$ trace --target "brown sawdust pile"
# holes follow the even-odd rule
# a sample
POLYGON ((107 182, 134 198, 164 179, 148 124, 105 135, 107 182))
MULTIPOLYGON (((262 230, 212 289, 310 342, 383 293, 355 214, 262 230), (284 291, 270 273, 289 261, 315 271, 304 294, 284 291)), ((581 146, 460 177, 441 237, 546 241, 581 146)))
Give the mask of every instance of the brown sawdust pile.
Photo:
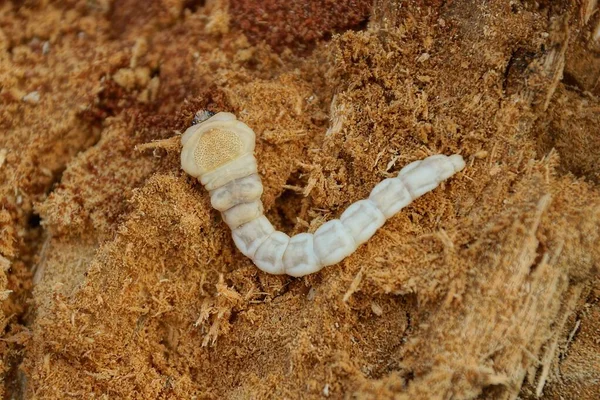
POLYGON ((308 0, 293 2, 288 2, 245 0, 239 0, 230 3, 230 10, 233 17, 231 21, 233 25, 242 29, 247 37, 255 44, 264 41, 276 50, 282 50, 286 47, 293 46, 295 51, 304 50, 313 46, 316 40, 330 37, 332 33, 350 28, 357 28, 367 21, 372 7, 372 0, 347 0, 343 1, 331 0, 308 0))
POLYGON ((600 17, 596 2, 378 1, 298 1, 288 10, 275 1, 152 0, 142 7, 134 0, 61 1, 27 0, 0 3, 0 327, 0 373, 4 398, 220 398, 243 399, 265 398, 528 399, 595 399, 600 391, 600 191, 600 100, 600 17), (238 252, 202 186, 179 169, 179 138, 198 109, 233 112, 257 132, 256 155, 265 190, 263 200, 268 217, 285 233, 312 232, 408 163, 435 153, 462 153, 468 168, 396 215, 366 244, 340 264, 301 279, 263 274, 238 252))

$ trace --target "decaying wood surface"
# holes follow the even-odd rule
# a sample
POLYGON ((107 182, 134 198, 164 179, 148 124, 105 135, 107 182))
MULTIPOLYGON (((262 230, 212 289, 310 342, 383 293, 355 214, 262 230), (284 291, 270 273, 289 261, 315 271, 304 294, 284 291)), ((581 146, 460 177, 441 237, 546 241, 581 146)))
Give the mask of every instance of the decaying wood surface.
POLYGON ((140 7, 138 1, 38 1, 0 3, 0 297, 2 301, 0 353, 4 395, 13 398, 259 398, 596 399, 600 388, 600 192, 600 100, 600 14, 597 1, 376 1, 372 8, 363 0, 295 2, 289 14, 276 0, 223 1, 153 0, 140 7), (236 250, 228 231, 198 185, 179 169, 179 137, 201 108, 234 113, 255 130, 265 212, 275 227, 289 235, 314 231, 406 164, 433 154, 461 154, 467 163, 465 171, 390 219, 364 246, 338 265, 300 279, 264 275, 236 250))

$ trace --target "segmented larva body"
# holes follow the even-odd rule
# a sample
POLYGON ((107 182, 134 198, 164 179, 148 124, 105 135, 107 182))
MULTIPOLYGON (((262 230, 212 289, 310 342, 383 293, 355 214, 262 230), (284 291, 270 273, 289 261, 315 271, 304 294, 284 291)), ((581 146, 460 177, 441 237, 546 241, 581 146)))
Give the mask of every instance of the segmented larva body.
POLYGON ((221 212, 225 223, 231 228, 234 242, 239 250, 248 257, 263 271, 273 274, 286 274, 298 277, 317 272, 326 266, 335 264, 351 254, 362 244, 369 240, 385 221, 417 198, 437 187, 440 183, 464 168, 465 164, 461 155, 435 155, 409 164, 400 171, 397 177, 385 179, 374 187, 368 199, 357 201, 345 210, 339 219, 330 220, 317 229, 314 234, 303 233, 290 237, 284 233, 276 230, 265 216, 261 199, 263 188, 261 180, 257 172, 257 163, 253 154, 255 146, 255 132, 232 114, 223 112, 214 115, 205 112, 197 117, 199 123, 190 127, 183 135, 181 159, 182 169, 199 180, 210 193, 212 206, 221 212))

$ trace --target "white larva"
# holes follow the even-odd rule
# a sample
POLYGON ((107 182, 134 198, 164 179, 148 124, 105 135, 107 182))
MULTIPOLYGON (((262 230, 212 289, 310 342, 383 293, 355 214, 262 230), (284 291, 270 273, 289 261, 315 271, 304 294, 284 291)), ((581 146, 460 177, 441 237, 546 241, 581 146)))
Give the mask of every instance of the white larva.
POLYGON ((464 168, 465 164, 461 155, 435 155, 405 166, 396 177, 385 179, 374 187, 368 199, 358 201, 346 209, 340 218, 325 222, 314 234, 302 233, 291 237, 275 229, 263 213, 261 198, 263 187, 257 171, 257 164, 254 155, 256 133, 232 114, 223 112, 213 115, 207 112, 197 114, 196 124, 187 129, 182 138, 181 166, 183 170, 200 181, 210 193, 212 206, 222 213, 224 221, 231 229, 234 242, 239 250, 248 257, 263 271, 273 274, 286 274, 298 277, 317 272, 325 266, 336 264, 351 254, 362 244, 369 240, 385 221, 417 198, 437 187, 440 183, 464 168))

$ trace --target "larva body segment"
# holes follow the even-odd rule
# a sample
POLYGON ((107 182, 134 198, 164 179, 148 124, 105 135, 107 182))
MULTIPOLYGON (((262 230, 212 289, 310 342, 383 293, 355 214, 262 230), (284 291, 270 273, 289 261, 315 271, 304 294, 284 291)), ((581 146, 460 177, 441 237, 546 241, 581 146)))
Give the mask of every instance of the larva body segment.
POLYGON ((273 231, 267 238, 258 248, 253 259, 254 263, 262 270, 268 273, 275 274, 285 274, 283 256, 290 242, 290 237, 284 233, 279 231, 273 231))
POLYGON ((268 237, 271 233, 276 232, 274 228, 264 215, 252 221, 247 223, 232 231, 233 240, 239 250, 246 256, 253 259, 255 253, 260 246, 268 237))
POLYGON ((284 251, 283 259, 285 272, 289 275, 298 277, 317 272, 324 267, 314 251, 314 235, 309 233, 300 233, 292 237, 285 252, 284 251))
POLYGON ((260 178, 257 174, 252 174, 246 177, 234 180, 210 192, 211 204, 214 208, 221 212, 229 209, 240 203, 250 202, 261 197, 263 191, 263 187, 260 178))
POLYGON ((369 240, 374 234, 386 221, 386 217, 372 200, 367 199, 355 202, 344 211, 339 220, 351 234, 356 245, 359 246, 369 240))
POLYGON ((322 266, 327 266, 335 264, 339 262, 356 250, 357 246, 353 238, 351 233, 337 218, 326 222, 318 228, 314 235, 314 250, 316 255, 319 259, 322 266))
POLYGON ((198 179, 210 193, 212 206, 221 212, 224 220, 231 229, 234 242, 239 250, 253 261, 261 270, 273 274, 286 274, 297 277, 317 272, 325 266, 335 264, 351 254, 362 244, 369 240, 388 219, 417 198, 437 187, 440 183, 464 168, 465 164, 460 155, 436 155, 409 164, 402 169, 397 177, 385 179, 374 187, 368 199, 361 200, 353 204, 337 219, 326 222, 313 234, 303 233, 290 237, 284 233, 277 231, 263 214, 263 206, 260 199, 263 189, 254 156, 255 134, 248 126, 229 113, 218 113, 200 118, 200 123, 189 128, 182 137, 181 165, 184 171, 198 179))
POLYGON ((397 178, 387 178, 375 186, 371 192, 369 198, 383 214, 387 220, 389 218, 411 203, 413 199, 411 194, 401 180, 397 178))
POLYGON ((220 166, 214 170, 205 173, 201 175, 200 182, 204 185, 207 190, 211 191, 223 186, 234 180, 246 177, 257 173, 257 166, 255 158, 252 154, 244 154, 237 159, 220 166))
POLYGON ((233 230, 246 223, 258 218, 263 215, 264 211, 262 203, 260 200, 256 200, 246 203, 240 203, 222 212, 222 216, 226 224, 233 230))

